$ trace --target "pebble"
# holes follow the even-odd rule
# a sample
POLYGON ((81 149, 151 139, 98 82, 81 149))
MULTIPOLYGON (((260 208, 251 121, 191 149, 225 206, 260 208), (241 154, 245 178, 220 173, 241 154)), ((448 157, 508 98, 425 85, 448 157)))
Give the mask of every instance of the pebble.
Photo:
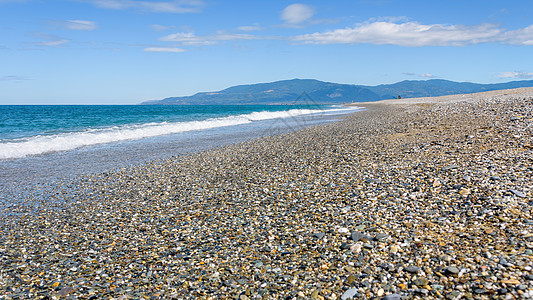
POLYGON ((376 241, 383 241, 389 238, 389 235, 382 233, 378 234, 374 237, 375 242, 376 241))
POLYGON ((4 217, 0 219, 0 298, 5 299, 335 299, 439 299, 443 298, 492 299, 528 299, 533 289, 531 252, 533 248, 531 229, 533 173, 532 163, 533 151, 533 89, 509 91, 364 104, 367 110, 345 117, 341 121, 201 152, 97 174, 87 174, 66 183, 47 199, 30 198, 3 209, 4 217), (519 121, 508 122, 514 116, 521 116, 519 121))
POLYGON ((325 233, 323 232, 316 232, 318 233, 314 233, 313 236, 314 237, 318 239, 322 239, 325 235, 325 233))
POLYGON ((509 191, 518 197, 523 198, 527 197, 525 196, 527 195, 522 192, 514 189, 510 189, 509 191))
POLYGON ((347 290, 342 294, 341 298, 342 300, 353 299, 357 297, 358 295, 358 290, 354 288, 352 288, 347 290))
POLYGON ((426 278, 420 277, 414 280, 414 284, 418 286, 425 286, 429 284, 428 280, 426 278))
POLYGON ((384 300, 402 300, 402 295, 400 294, 389 294, 391 295, 387 295, 382 298, 384 300))
POLYGON ((359 225, 355 227, 354 228, 355 231, 361 231, 365 229, 366 229, 366 225, 360 224, 362 225, 359 225))
POLYGON ((461 271, 456 267, 454 266, 450 266, 445 269, 445 270, 447 274, 457 274, 461 271))
POLYGON ((360 241, 368 241, 372 239, 371 237, 364 234, 360 232, 356 231, 353 231, 350 236, 351 240, 355 242, 360 241))
POLYGON ((461 166, 458 165, 449 165, 451 166, 447 166, 442 169, 445 171, 447 171, 457 169, 461 166))
POLYGON ((405 271, 409 273, 415 274, 419 272, 420 270, 420 268, 416 266, 408 266, 404 268, 405 271))

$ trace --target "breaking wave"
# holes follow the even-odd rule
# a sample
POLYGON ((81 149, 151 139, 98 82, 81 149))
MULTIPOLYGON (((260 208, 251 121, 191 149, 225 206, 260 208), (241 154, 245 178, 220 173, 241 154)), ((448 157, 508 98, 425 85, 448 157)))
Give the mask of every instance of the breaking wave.
POLYGON ((0 159, 4 159, 19 158, 32 155, 37 155, 50 152, 67 151, 86 146, 132 140, 198 130, 203 130, 222 127, 246 124, 258 121, 280 118, 288 118, 311 114, 324 113, 328 114, 358 109, 353 107, 352 108, 341 107, 337 108, 324 110, 318 109, 295 109, 284 111, 277 111, 273 112, 267 111, 253 112, 251 113, 203 120, 180 122, 166 122, 116 126, 107 128, 89 129, 76 132, 62 133, 51 135, 41 135, 5 141, 0 143, 0 159))

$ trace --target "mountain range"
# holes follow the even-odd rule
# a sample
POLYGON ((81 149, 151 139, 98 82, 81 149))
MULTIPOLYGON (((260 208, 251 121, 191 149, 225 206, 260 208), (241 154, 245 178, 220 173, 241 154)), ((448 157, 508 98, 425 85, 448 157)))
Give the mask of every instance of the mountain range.
POLYGON ((400 97, 404 98, 441 96, 455 94, 463 94, 523 87, 533 87, 533 80, 515 81, 493 84, 482 84, 466 82, 457 82, 439 79, 434 79, 422 81, 414 80, 407 80, 392 84, 386 84, 370 86, 332 83, 311 79, 294 79, 265 83, 233 86, 220 91, 198 93, 191 96, 177 97, 171 97, 160 100, 151 100, 140 103, 146 105, 203 105, 270 104, 293 104, 304 95, 315 103, 326 104, 339 104, 343 103, 375 101, 400 97))

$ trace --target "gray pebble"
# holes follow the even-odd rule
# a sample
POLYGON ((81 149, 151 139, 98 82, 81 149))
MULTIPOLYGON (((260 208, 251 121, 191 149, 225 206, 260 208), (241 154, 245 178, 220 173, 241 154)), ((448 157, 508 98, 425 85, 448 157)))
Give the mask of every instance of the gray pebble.
POLYGON ((369 240, 372 238, 368 236, 363 234, 363 233, 357 231, 353 231, 355 232, 352 232, 350 237, 352 241, 356 242, 362 240, 369 240))
POLYGON ((457 274, 461 271, 456 267, 454 266, 450 266, 445 269, 445 271, 446 273, 451 274, 457 274))
POLYGON ((510 189, 509 191, 518 197, 523 198, 527 197, 526 196, 526 194, 520 191, 514 189, 510 189))
POLYGON ((359 295, 356 288, 352 288, 345 291, 341 297, 342 300, 352 299, 359 295))
POLYGON ((456 169, 460 167, 459 165, 449 165, 451 166, 447 166, 443 168, 443 171, 446 171, 456 169))
POLYGON ((350 248, 350 245, 349 244, 344 242, 344 243, 341 244, 340 248, 341 250, 345 250, 350 248))
POLYGON ((402 295, 400 294, 389 294, 391 295, 387 295, 382 298, 384 300, 400 300, 402 299, 402 295))
POLYGON ((314 233, 313 236, 314 237, 318 239, 322 239, 325 235, 325 233, 323 232, 316 232, 318 233, 314 233))
POLYGON ((419 272, 420 270, 420 268, 416 266, 408 266, 404 268, 405 271, 409 273, 415 274, 419 272))
POLYGON ((388 237, 389 239, 389 235, 381 233, 379 234, 377 234, 374 238, 375 241, 383 241, 387 239, 388 237))

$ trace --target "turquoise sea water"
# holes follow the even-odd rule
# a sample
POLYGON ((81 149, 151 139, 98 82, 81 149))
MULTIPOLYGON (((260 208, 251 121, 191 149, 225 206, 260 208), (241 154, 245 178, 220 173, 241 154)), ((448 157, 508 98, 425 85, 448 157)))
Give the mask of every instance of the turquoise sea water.
MULTIPOLYGON (((99 129, 117 126, 178 122, 194 121, 225 117, 256 112, 275 112, 301 108, 305 107, 281 106, 234 106, 230 105, 226 106, 149 106, 127 105, 96 105, 92 106, 77 105, 73 106, 65 105, 30 105, 24 106, 9 105, 0 107, 0 141, 4 142, 10 139, 22 138, 40 135, 50 135, 71 132, 80 132, 90 129, 99 129)), ((319 106, 309 107, 304 108, 320 108, 319 106)))
POLYGON ((326 112, 342 111, 347 108, 314 105, 268 106, 261 105, 229 106, 141 106, 133 105, 131 106, 0 106, 0 160, 9 159, 60 151, 66 151, 93 145, 111 143, 193 131, 198 131, 221 127, 233 126, 268 120, 288 118, 326 112))
POLYGON ((273 106, 257 105, 235 106, 207 106, 0 106, 0 202, 9 203, 21 198, 55 182, 73 179, 78 175, 109 170, 212 148, 218 146, 241 142, 254 138, 297 130, 307 126, 333 121, 339 116, 359 110, 358 108, 327 105, 283 105, 273 106))

